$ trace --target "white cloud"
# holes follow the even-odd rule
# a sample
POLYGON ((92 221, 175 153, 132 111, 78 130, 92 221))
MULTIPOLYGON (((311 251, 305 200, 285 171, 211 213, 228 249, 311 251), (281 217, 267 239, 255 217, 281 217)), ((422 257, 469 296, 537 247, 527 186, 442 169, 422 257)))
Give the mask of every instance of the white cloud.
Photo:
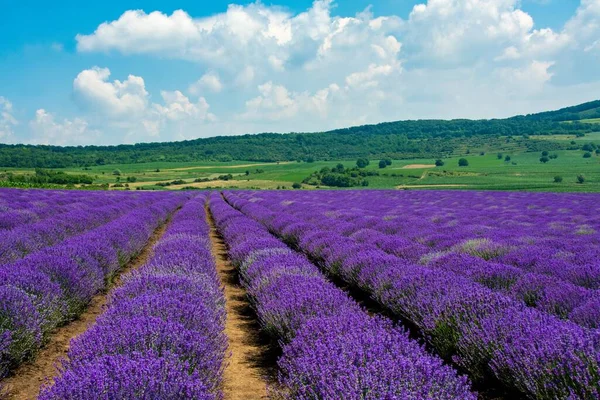
POLYGON ((87 121, 81 118, 76 118, 72 120, 64 119, 61 121, 57 121, 55 116, 43 109, 38 109, 35 114, 35 118, 29 123, 33 136, 30 142, 35 144, 60 145, 95 144, 99 142, 101 134, 98 130, 90 129, 87 121))
POLYGON ((163 117, 172 121, 179 121, 187 119, 196 119, 202 121, 206 120, 211 121, 216 120, 216 117, 208 111, 210 107, 205 98, 201 97, 196 103, 192 103, 189 99, 179 91, 167 92, 169 91, 162 91, 161 94, 165 105, 155 104, 153 106, 155 111, 159 117, 163 117))
POLYGON ((120 117, 129 118, 133 115, 139 115, 146 109, 148 101, 148 93, 145 88, 145 84, 143 78, 137 76, 131 75, 123 82, 116 80, 113 83, 108 81, 111 74, 109 68, 101 68, 95 67, 81 72, 80 72, 73 82, 73 89, 77 100, 85 107, 95 112, 117 118, 120 117))
MULTIPOLYGON (((196 64, 206 74, 189 78, 184 87, 162 87, 150 94, 143 78, 133 75, 113 80, 107 67, 82 70, 73 83, 74 99, 85 111, 85 121, 104 132, 114 132, 129 141, 166 140, 246 132, 322 130, 356 124, 411 118, 498 117, 567 105, 596 98, 600 72, 594 67, 600 59, 600 0, 582 0, 577 12, 561 30, 537 26, 532 17, 521 9, 521 0, 422 0, 405 20, 395 15, 375 17, 369 8, 350 17, 336 16, 333 0, 317 0, 305 12, 294 14, 283 8, 258 2, 247 5, 230 5, 224 12, 208 17, 196 18, 180 10, 169 15, 159 12, 127 11, 117 19, 100 25, 90 34, 77 36, 78 52, 136 54, 168 60, 182 60, 196 64)), ((6 130, 6 121, 0 130, 6 130)))
POLYGON ((598 48, 597 44, 600 37, 600 0, 581 0, 581 3, 574 16, 566 23, 564 31, 573 38, 576 45, 581 48, 587 49, 598 48))
POLYGON ((285 87, 281 85, 277 85, 270 81, 258 87, 260 95, 246 102, 246 111, 238 117, 244 120, 266 120, 273 121, 288 120, 299 116, 310 115, 313 117, 326 118, 328 115, 329 101, 331 100, 331 95, 339 90, 338 85, 331 85, 327 88, 319 90, 312 94, 305 92, 299 93, 291 92, 285 87))
POLYGON ((7 99, 1 96, 0 97, 0 142, 7 142, 12 140, 14 132, 13 133, 14 128, 18 125, 18 121, 16 119, 13 115, 13 106, 11 102, 7 99))
POLYGON ((205 74, 196 82, 189 87, 188 91, 194 95, 198 95, 204 91, 202 90, 207 90, 214 93, 220 93, 223 89, 223 85, 217 72, 210 72, 205 74))

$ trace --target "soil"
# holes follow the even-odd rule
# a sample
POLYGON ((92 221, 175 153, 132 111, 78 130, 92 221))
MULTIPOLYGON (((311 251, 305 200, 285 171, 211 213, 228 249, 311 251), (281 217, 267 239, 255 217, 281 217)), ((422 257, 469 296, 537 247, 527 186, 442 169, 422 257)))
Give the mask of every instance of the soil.
POLYGON ((125 266, 113 279, 111 284, 102 292, 93 297, 85 312, 77 319, 59 328, 51 336, 48 342, 31 362, 23 364, 14 371, 12 375, 1 382, 4 392, 0 394, 0 398, 8 400, 23 400, 36 399, 45 383, 51 384, 54 377, 58 375, 58 368, 62 359, 66 359, 70 341, 84 332, 94 323, 99 315, 103 313, 108 297, 109 290, 120 285, 121 277, 128 272, 138 268, 147 262, 152 255, 153 245, 164 235, 170 219, 161 226, 157 228, 142 251, 125 266))
POLYGON ((252 310, 249 305, 244 288, 240 286, 237 271, 229 260, 225 243, 218 233, 211 215, 207 208, 208 219, 211 228, 210 237, 213 251, 219 276, 224 287, 227 317, 225 332, 228 336, 230 356, 224 372, 223 392, 225 400, 260 399, 267 399, 267 384, 271 386, 276 385, 274 381, 277 351, 268 338, 261 334, 260 327, 252 310))
POLYGON ((228 169, 243 168, 252 167, 267 166, 284 165, 294 163, 290 161, 284 161, 286 162, 272 163, 261 163, 249 164, 231 165, 219 166, 221 165, 205 166, 186 167, 167 169, 170 171, 181 171, 201 169, 228 169))
POLYGON ((415 169, 430 168, 434 168, 437 166, 434 164, 412 164, 404 166, 400 169, 415 169))

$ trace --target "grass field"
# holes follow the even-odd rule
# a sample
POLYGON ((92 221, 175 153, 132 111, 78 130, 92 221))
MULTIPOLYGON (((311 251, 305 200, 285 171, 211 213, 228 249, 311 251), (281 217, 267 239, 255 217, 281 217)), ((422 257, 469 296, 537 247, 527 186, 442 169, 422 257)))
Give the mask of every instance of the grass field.
MULTIPOLYGON (((443 188, 497 190, 566 191, 600 192, 600 157, 595 154, 590 158, 583 158, 584 151, 578 150, 565 150, 553 152, 559 156, 545 164, 540 162, 540 153, 518 151, 502 153, 511 157, 510 163, 498 158, 496 152, 489 152, 484 155, 477 153, 463 156, 469 161, 469 167, 458 167, 458 157, 444 158, 445 166, 434 168, 435 158, 393 160, 392 165, 384 169, 378 169, 378 160, 373 159, 367 169, 379 172, 379 176, 368 177, 369 188, 428 189, 443 188), (585 181, 582 185, 576 182, 579 174, 585 175, 585 181), (554 176, 561 176, 564 180, 560 183, 554 182, 554 176)), ((188 187, 200 189, 223 188, 266 189, 289 188, 295 183, 300 183, 312 173, 324 167, 333 167, 339 163, 347 167, 355 167, 355 160, 338 160, 334 161, 265 163, 244 161, 221 162, 181 163, 162 162, 97 166, 84 169, 80 168, 64 169, 67 173, 92 175, 96 184, 109 184, 112 189, 126 189, 125 184, 133 190, 138 188, 148 190, 157 189, 178 190, 188 187), (157 185, 173 181, 184 181, 166 187, 157 185), (118 177, 123 187, 114 187, 118 177), (134 178, 135 182, 127 182, 127 177, 134 178), (230 175, 230 179, 222 179, 222 175, 230 175), (211 180, 207 182, 194 182, 203 179, 211 180), (114 175, 115 170, 120 171, 120 176, 114 175)), ((591 142, 600 144, 600 133, 593 133, 580 138, 568 135, 539 136, 534 138, 557 142, 574 141, 579 145, 591 142)), ((33 173, 33 169, 2 169, 15 174, 33 173)), ((305 189, 315 188, 304 184, 305 189)))

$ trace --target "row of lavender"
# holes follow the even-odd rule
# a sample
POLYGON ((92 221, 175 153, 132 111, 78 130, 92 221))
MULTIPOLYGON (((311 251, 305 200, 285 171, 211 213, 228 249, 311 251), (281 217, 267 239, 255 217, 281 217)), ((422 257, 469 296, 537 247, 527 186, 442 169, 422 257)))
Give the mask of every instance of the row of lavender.
POLYGON ((67 211, 78 207, 85 202, 89 195, 82 192, 71 195, 65 191, 33 190, 7 189, 0 189, 0 230, 11 229, 18 226, 38 221, 58 213, 67 211))
POLYGON ((367 292, 384 307, 415 324, 438 353, 469 371, 473 379, 478 380, 492 375, 509 388, 517 390, 532 398, 541 399, 595 399, 600 397, 600 334, 527 307, 522 303, 448 270, 442 270, 425 266, 387 254, 367 241, 360 243, 339 233, 357 232, 355 228, 346 230, 327 217, 343 212, 343 208, 333 209, 327 206, 340 201, 327 193, 321 193, 324 213, 311 202, 303 203, 300 195, 288 196, 272 193, 250 194, 252 193, 227 193, 227 199, 239 209, 261 222, 273 232, 297 246, 314 259, 329 273, 367 292))
POLYGON ((124 283, 110 295, 108 308, 93 327, 73 341, 61 375, 52 386, 43 389, 40 399, 46 400, 93 399, 195 399, 204 400, 221 398, 220 388, 224 358, 227 345, 224 329, 225 317, 224 298, 210 251, 209 232, 204 209, 205 197, 198 197, 187 202, 174 217, 165 234, 154 248, 154 255, 146 265, 123 278, 124 283))
POLYGON ((35 354, 56 327, 74 318, 82 312, 95 294, 106 286, 116 272, 145 246, 153 231, 186 199, 186 195, 162 193, 149 195, 152 201, 150 206, 147 199, 140 202, 139 207, 115 220, 81 235, 73 237, 56 246, 47 248, 13 263, 0 266, 0 377, 5 376, 9 370, 35 354))
POLYGON ((376 399, 391 398, 414 399, 477 399, 476 395, 470 391, 467 379, 460 376, 438 358, 431 356, 402 329, 394 326, 390 321, 379 317, 371 317, 342 291, 327 281, 316 266, 275 238, 262 226, 228 205, 216 192, 210 196, 210 207, 218 228, 227 243, 232 261, 238 269, 263 328, 280 340, 284 352, 278 362, 280 369, 279 381, 282 387, 277 395, 292 399, 338 398, 351 399, 376 399))
POLYGON ((12 262, 45 248, 55 245, 68 238, 77 235, 106 223, 136 208, 152 204, 154 196, 146 196, 137 194, 116 196, 108 195, 104 192, 89 192, 87 201, 77 202, 77 206, 60 213, 55 214, 34 223, 20 225, 12 229, 2 232, 2 241, 0 241, 0 264, 12 262))
POLYGON ((343 196, 330 196, 326 194, 297 196, 294 203, 278 208, 299 215, 305 220, 327 230, 338 232, 358 242, 368 244, 407 261, 457 273, 533 307, 589 328, 600 328, 600 237, 595 233, 600 229, 598 197, 593 195, 557 195, 489 194, 471 192, 470 202, 460 198, 466 194, 431 193, 418 193, 413 196, 391 192, 379 192, 376 205, 365 194, 349 192, 343 196), (314 210, 317 203, 323 203, 318 213, 306 213, 307 209, 314 210), (354 204, 352 209, 345 208, 347 204, 354 204), (515 231, 516 224, 523 225, 515 231))

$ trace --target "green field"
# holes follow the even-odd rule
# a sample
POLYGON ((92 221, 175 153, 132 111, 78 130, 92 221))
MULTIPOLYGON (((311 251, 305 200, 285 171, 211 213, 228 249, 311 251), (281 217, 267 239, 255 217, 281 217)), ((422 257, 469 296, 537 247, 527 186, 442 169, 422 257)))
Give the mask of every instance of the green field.
MULTIPOLYGON (((432 167, 435 159, 393 160, 392 165, 384 169, 378 169, 378 160, 372 160, 367 170, 378 171, 380 175, 368 177, 369 188, 430 189, 463 189, 600 192, 600 157, 594 154, 591 158, 582 158, 583 152, 578 150, 556 151, 558 158, 544 164, 539 161, 540 153, 523 153, 511 154, 511 163, 498 159, 496 153, 464 155, 469 162, 469 167, 458 167, 458 157, 446 158, 442 167, 432 167), (583 174, 587 180, 582 184, 577 183, 578 174, 583 174), (555 175, 563 178, 562 183, 554 183, 555 175)), ((109 184, 111 189, 123 190, 128 187, 132 190, 139 188, 143 189, 178 190, 191 186, 199 189, 220 188, 268 189, 291 188, 293 183, 300 182, 312 173, 324 167, 333 167, 339 163, 352 168, 355 164, 354 160, 307 163, 303 162, 255 163, 241 161, 224 163, 145 163, 90 167, 84 170, 75 168, 65 169, 67 173, 92 175, 95 184, 109 184), (183 179, 184 183, 163 187, 156 184, 183 179), (115 187, 118 177, 112 174, 118 169, 123 187, 115 187), (230 180, 217 179, 221 175, 233 175, 230 180), (126 177, 134 177, 136 182, 126 183, 126 177), (193 182, 207 177, 209 182, 193 182)), ((31 173, 35 171, 26 169, 5 169, 16 174, 31 173)), ((305 190, 315 187, 304 185, 305 190)))

